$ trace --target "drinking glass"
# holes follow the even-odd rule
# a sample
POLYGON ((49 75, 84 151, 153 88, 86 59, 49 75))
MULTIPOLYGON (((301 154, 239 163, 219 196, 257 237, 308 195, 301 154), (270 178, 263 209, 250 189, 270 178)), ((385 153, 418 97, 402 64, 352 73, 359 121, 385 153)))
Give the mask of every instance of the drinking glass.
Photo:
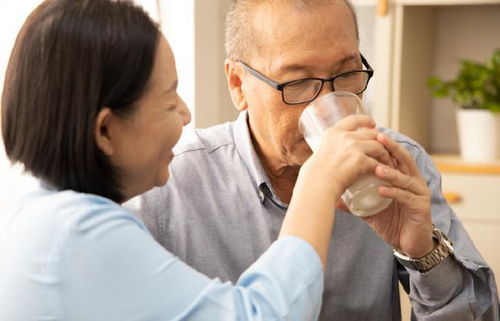
MULTIPOLYGON (((316 150, 322 135, 325 130, 347 116, 355 114, 366 114, 363 108, 362 103, 358 96, 349 92, 339 91, 335 91, 319 97, 310 103, 304 110, 299 119, 299 129, 313 152, 316 150)), ((388 183, 378 178, 373 174, 368 174, 360 177, 350 186, 346 190, 341 197, 352 214, 363 217, 372 215, 378 213, 389 206, 393 200, 381 197, 378 192, 378 187, 383 185, 388 187, 388 183)))

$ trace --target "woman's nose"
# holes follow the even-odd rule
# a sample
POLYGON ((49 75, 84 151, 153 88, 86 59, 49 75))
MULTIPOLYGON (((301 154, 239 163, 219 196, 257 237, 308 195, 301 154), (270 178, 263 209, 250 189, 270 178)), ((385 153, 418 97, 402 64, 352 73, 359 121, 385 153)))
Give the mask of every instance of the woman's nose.
POLYGON ((183 124, 184 125, 186 125, 190 123, 191 119, 191 115, 190 111, 185 103, 182 99, 183 98, 179 98, 180 100, 179 104, 180 104, 179 108, 179 112, 182 118, 183 124))

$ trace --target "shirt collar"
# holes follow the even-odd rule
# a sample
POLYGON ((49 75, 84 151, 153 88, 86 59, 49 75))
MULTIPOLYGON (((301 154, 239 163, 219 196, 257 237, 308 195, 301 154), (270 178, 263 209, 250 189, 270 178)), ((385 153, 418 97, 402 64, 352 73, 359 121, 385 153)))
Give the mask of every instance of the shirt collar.
POLYGON ((250 130, 248 124, 248 115, 247 111, 243 111, 239 115, 238 119, 234 123, 234 142, 244 164, 249 172, 261 202, 264 202, 265 198, 270 197, 278 205, 285 208, 289 205, 281 201, 275 192, 266 173, 261 161, 256 152, 251 137, 250 130))

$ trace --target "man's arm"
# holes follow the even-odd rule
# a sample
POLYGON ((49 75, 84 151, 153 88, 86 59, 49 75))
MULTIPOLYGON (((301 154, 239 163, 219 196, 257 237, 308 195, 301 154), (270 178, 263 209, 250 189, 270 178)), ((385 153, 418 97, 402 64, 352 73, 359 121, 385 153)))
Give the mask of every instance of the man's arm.
POLYGON ((478 251, 461 223, 448 204, 441 191, 441 177, 428 154, 417 144, 408 140, 400 141, 412 155, 431 192, 431 205, 432 221, 453 243, 454 254, 427 272, 421 273, 413 269, 399 266, 401 279, 405 287, 408 291, 413 310, 412 315, 412 320, 500 320, 498 294, 493 273, 478 251))

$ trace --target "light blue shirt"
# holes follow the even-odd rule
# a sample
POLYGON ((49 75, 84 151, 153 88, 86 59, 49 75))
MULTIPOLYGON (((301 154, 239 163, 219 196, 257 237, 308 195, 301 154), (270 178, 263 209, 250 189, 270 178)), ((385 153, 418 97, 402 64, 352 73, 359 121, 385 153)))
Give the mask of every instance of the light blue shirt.
POLYGON ((206 320, 213 321, 236 320, 314 320, 318 317, 323 287, 323 274, 319 257, 309 244, 297 237, 287 237, 274 242, 264 254, 243 273, 235 285, 207 277, 191 268, 161 246, 153 239, 141 221, 116 203, 98 196, 67 191, 59 192, 38 187, 0 215, 0 321, 51 320, 116 321, 133 320, 206 320))

